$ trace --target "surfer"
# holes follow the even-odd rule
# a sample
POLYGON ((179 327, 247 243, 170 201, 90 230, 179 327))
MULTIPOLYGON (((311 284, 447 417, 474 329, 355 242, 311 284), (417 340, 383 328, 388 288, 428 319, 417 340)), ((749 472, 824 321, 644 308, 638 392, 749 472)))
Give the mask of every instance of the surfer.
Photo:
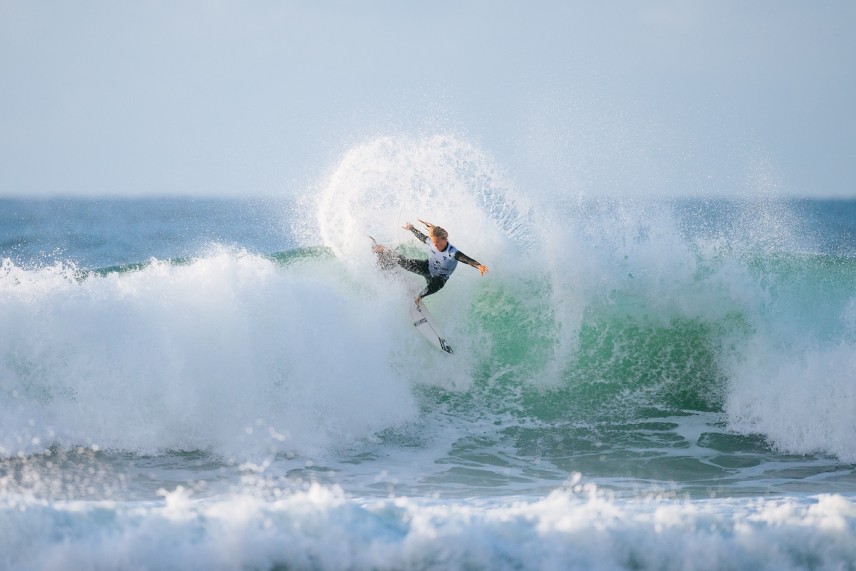
POLYGON ((448 242, 448 233, 445 229, 419 219, 428 229, 428 237, 408 222, 402 227, 412 232, 418 239, 429 247, 429 256, 427 260, 410 259, 396 253, 387 252, 383 245, 375 243, 372 250, 378 255, 382 267, 389 267, 395 263, 407 270, 422 276, 426 279, 427 285, 419 294, 416 299, 417 304, 425 297, 434 293, 443 287, 454 271, 458 262, 462 262, 479 270, 482 276, 488 272, 488 267, 465 255, 448 242))

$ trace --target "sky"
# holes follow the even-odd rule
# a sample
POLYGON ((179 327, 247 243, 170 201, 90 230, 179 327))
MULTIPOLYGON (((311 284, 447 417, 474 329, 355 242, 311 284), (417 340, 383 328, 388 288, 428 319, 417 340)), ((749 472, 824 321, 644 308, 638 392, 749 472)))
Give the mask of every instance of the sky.
POLYGON ((0 197, 85 196, 276 196, 300 192, 320 177, 352 146, 388 134, 413 137, 448 134, 470 141, 491 156, 520 186, 548 192, 629 196, 736 196, 759 193, 806 197, 856 197, 856 1, 672 1, 334 0, 328 1, 116 0, 0 0, 0 197))

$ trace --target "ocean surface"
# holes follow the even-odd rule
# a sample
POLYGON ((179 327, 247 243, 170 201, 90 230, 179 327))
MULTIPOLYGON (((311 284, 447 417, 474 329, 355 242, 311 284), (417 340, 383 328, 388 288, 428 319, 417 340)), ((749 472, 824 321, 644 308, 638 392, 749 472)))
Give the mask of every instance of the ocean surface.
POLYGON ((856 569, 856 201, 785 200, 759 190, 741 199, 629 200, 583 196, 570 190, 521 188, 479 150, 451 138, 416 140, 383 138, 353 148, 315 186, 279 199, 0 199, 0 569, 584 569, 856 569), (410 273, 378 271, 367 234, 413 257, 425 250, 401 225, 419 217, 444 226, 457 248, 491 268, 486 277, 462 264, 446 287, 426 301, 456 352, 440 353, 413 330, 406 307, 425 282, 410 273))

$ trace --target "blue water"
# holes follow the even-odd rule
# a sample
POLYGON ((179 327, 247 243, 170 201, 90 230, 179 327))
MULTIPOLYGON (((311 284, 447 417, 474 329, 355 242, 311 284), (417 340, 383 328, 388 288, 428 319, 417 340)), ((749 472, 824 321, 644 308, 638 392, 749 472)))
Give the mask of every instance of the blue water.
POLYGON ((506 180, 489 158, 468 144, 445 138, 414 140, 391 138, 353 148, 318 187, 291 198, 260 200, 0 200, 0 569, 855 569, 856 557, 856 201, 757 199, 628 200, 586 197, 556 188, 543 198, 506 180), (486 277, 463 265, 445 288, 426 301, 457 349, 454 357, 438 352, 411 329, 405 305, 422 285, 414 275, 377 272, 366 234, 416 256, 423 250, 400 226, 419 217, 444 225, 456 247, 492 268, 486 277))

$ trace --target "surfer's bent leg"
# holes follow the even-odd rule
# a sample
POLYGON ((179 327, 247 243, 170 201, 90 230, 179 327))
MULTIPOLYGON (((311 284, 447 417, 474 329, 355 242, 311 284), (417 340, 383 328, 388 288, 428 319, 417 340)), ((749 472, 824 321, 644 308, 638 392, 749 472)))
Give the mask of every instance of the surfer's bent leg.
POLYGON ((419 297, 422 298, 437 292, 444 286, 447 280, 440 276, 428 279, 428 283, 426 287, 420 292, 419 297))
POLYGON ((407 270, 422 276, 430 280, 430 274, 427 260, 423 260, 409 259, 399 255, 396 261, 398 265, 407 270))
POLYGON ((399 255, 395 253, 388 250, 384 250, 377 253, 377 263, 379 268, 384 271, 392 269, 396 266, 398 259, 399 255))
POLYGON ((429 269, 428 260, 418 260, 405 258, 398 254, 394 261, 404 269, 417 274, 425 278, 427 282, 426 287, 420 292, 419 297, 423 298, 436 292, 444 286, 447 280, 441 276, 431 277, 429 269))

